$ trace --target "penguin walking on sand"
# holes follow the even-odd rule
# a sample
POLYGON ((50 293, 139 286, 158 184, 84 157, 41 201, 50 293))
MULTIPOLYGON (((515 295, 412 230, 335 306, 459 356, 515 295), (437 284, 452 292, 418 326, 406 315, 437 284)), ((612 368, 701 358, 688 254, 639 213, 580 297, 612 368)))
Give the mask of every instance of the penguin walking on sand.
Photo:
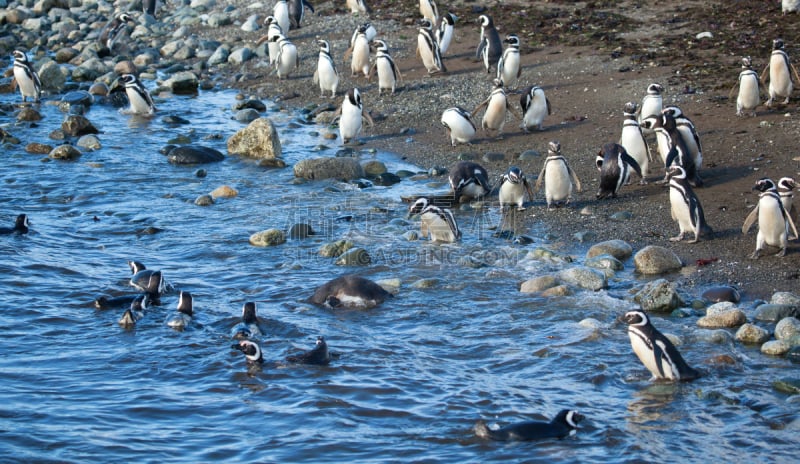
POLYGON ((455 147, 457 143, 469 144, 474 138, 477 132, 476 127, 469 112, 460 107, 453 107, 445 110, 442 115, 441 119, 441 123, 445 128, 452 146, 455 147))
POLYGON ((788 54, 784 50, 785 45, 783 39, 779 38, 773 40, 773 47, 768 64, 762 72, 760 79, 763 85, 769 70, 769 81, 768 88, 769 98, 765 104, 767 107, 771 107, 774 99, 778 97, 785 97, 783 104, 788 104, 792 92, 794 88, 794 80, 800 81, 800 77, 795 67, 790 61, 788 54))
POLYGON ((506 86, 512 89, 516 89, 521 74, 520 51, 520 38, 515 34, 509 34, 503 42, 508 44, 499 61, 497 67, 497 78, 502 79, 506 86))
POLYGON ((532 129, 543 130, 543 122, 546 116, 550 115, 552 111, 550 103, 541 87, 533 85, 527 88, 522 94, 520 98, 520 104, 523 113, 522 122, 520 128, 529 133, 532 129))
POLYGON ((623 124, 619 144, 624 147, 627 152, 639 165, 643 176, 640 181, 640 184, 646 184, 646 177, 649 171, 649 164, 651 157, 650 150, 636 116, 637 106, 636 102, 629 102, 625 104, 623 115, 623 124))
POLYGON ((596 198, 601 199, 610 197, 615 199, 622 186, 628 183, 631 172, 637 172, 641 178, 641 170, 637 162, 626 152, 625 148, 616 143, 610 143, 603 146, 596 158, 596 166, 600 172, 600 185, 596 198))
POLYGON ((298 69, 300 62, 300 58, 296 47, 287 37, 282 34, 273 37, 271 40, 279 44, 279 50, 275 64, 275 71, 279 79, 283 79, 288 77, 292 73, 298 69))
POLYGON ((298 29, 301 27, 301 22, 304 17, 306 7, 313 13, 315 12, 312 4, 307 0, 288 0, 288 8, 290 24, 291 28, 298 29))
POLYGON ((461 239, 461 234, 452 211, 447 208, 441 208, 432 204, 428 198, 422 197, 416 200, 409 209, 407 217, 411 217, 418 214, 420 218, 420 223, 421 235, 429 237, 431 241, 436 242, 452 243, 461 239))
POLYGON ((447 51, 454 37, 454 27, 458 18, 455 14, 448 12, 448 13, 439 18, 439 20, 435 25, 435 29, 434 33, 436 42, 439 46, 440 54, 444 55, 447 51))
POLYGON ((760 104, 759 76, 752 68, 751 57, 743 57, 741 61, 742 63, 741 67, 742 69, 738 77, 737 83, 731 90, 729 94, 730 99, 738 87, 738 93, 736 103, 736 116, 744 116, 744 111, 749 111, 751 116, 756 116, 755 108, 760 104))
POLYGON ((281 29, 284 34, 287 34, 290 29, 291 25, 289 14, 289 8, 287 0, 277 0, 273 7, 272 17, 274 17, 281 29))
POLYGON ((420 22, 420 26, 418 36, 416 52, 416 56, 421 59, 429 74, 435 74, 441 72, 448 72, 443 62, 440 49, 435 39, 432 28, 433 24, 429 19, 423 18, 420 22))
POLYGON ((638 118, 639 126, 646 127, 643 123, 645 119, 651 116, 656 116, 660 115, 662 110, 663 98, 662 94, 664 90, 663 86, 657 83, 652 83, 647 88, 646 95, 643 97, 638 118))
POLYGON ((138 78, 132 74, 123 74, 112 86, 110 92, 115 92, 124 90, 130 104, 129 108, 123 112, 129 114, 135 114, 145 116, 151 116, 156 112, 156 108, 149 92, 138 78))
POLYGON ((561 153, 561 144, 557 141, 550 141, 548 149, 548 155, 544 163, 536 182, 534 191, 538 192, 543 181, 545 185, 545 194, 548 210, 552 209, 553 205, 559 206, 563 203, 565 207, 571 199, 573 188, 578 192, 582 191, 581 183, 576 173, 570 168, 566 159, 561 153))
POLYGON ((521 211, 525 209, 523 206, 526 196, 532 201, 534 197, 531 187, 526 177, 520 168, 515 166, 510 168, 508 172, 502 176, 498 194, 501 210, 505 210, 506 206, 517 205, 517 210, 521 211))
POLYGON ((366 121, 372 127, 374 123, 368 112, 364 111, 362 99, 359 91, 356 87, 348 91, 337 113, 339 116, 339 129, 343 144, 347 144, 357 139, 362 129, 362 120, 366 121))
POLYGON ((438 9, 435 0, 419 0, 419 12, 422 17, 430 20, 432 24, 436 24, 439 18, 438 9))
POLYGON ((478 438, 499 441, 526 441, 546 439, 563 439, 573 434, 578 427, 578 423, 583 420, 584 416, 573 410, 566 409, 559 412, 550 422, 538 421, 529 421, 513 424, 498 428, 490 428, 484 420, 478 420, 472 429, 478 438))
POLYGON ((703 182, 699 175, 695 160, 686 144, 686 140, 683 135, 679 132, 675 118, 668 112, 662 113, 660 117, 656 116, 651 116, 646 119, 644 125, 654 130, 656 134, 659 154, 661 155, 665 168, 669 168, 673 163, 683 167, 690 183, 696 187, 702 186, 703 182))
POLYGON ((695 238, 688 243, 697 243, 701 235, 707 236, 714 232, 706 222, 700 201, 689 184, 685 170, 679 166, 672 166, 667 169, 667 177, 669 181, 669 197, 672 217, 679 225, 679 234, 669 239, 671 241, 682 241, 686 232, 692 232, 695 238))
POLYGON ((469 161, 458 161, 450 171, 448 175, 449 183, 455 199, 457 203, 474 199, 479 199, 488 194, 491 190, 487 171, 484 167, 477 163, 469 161))
POLYGON ((751 255, 751 259, 758 259, 765 246, 777 247, 780 251, 775 255, 781 257, 785 256, 790 234, 796 237, 798 236, 794 221, 784 207, 774 182, 766 177, 757 181, 752 190, 760 190, 759 200, 756 206, 747 217, 742 227, 742 233, 746 234, 754 223, 758 221, 758 231, 755 251, 751 255))
POLYGON ((370 60, 370 39, 368 39, 367 32, 370 26, 371 25, 365 24, 358 28, 354 40, 352 40, 351 51, 351 76, 354 77, 360 73, 367 77, 369 76, 370 60))
POLYGON ((480 15, 479 19, 481 26, 480 40, 476 52, 476 58, 482 60, 487 73, 491 73, 492 68, 496 66, 503 53, 501 38, 495 26, 491 17, 487 15, 480 15))
POLYGON ((654 379, 661 380, 682 381, 693 380, 700 376, 699 372, 688 365, 670 340, 653 326, 646 313, 642 311, 637 310, 627 312, 622 318, 628 325, 628 333, 633 351, 642 363, 652 374, 654 379))
POLYGON ((319 84, 321 95, 322 97, 327 91, 331 92, 331 97, 335 98, 339 80, 339 75, 336 69, 334 61, 332 57, 328 41, 320 39, 316 41, 319 46, 319 55, 317 68, 313 77, 313 82, 319 84))
POLYGON ((13 52, 14 61, 13 66, 13 73, 16 84, 19 87, 23 102, 27 102, 27 97, 31 97, 35 103, 39 102, 41 95, 41 82, 38 75, 33 66, 32 62, 28 59, 27 54, 19 50, 13 52))
POLYGON ((394 95, 397 84, 402 78, 400 71, 389 53, 388 45, 382 40, 376 40, 372 42, 376 49, 376 55, 375 60, 370 69, 369 74, 370 81, 374 72, 377 72, 378 78, 378 86, 379 96, 383 90, 390 90, 394 95))
POLYGON ((500 137, 505 123, 506 115, 507 111, 514 115, 518 120, 522 118, 513 107, 507 97, 504 88, 504 84, 502 79, 495 78, 493 81, 493 89, 489 97, 476 107, 470 116, 475 117, 481 110, 485 110, 481 124, 483 130, 489 132, 494 132, 495 137, 500 137))

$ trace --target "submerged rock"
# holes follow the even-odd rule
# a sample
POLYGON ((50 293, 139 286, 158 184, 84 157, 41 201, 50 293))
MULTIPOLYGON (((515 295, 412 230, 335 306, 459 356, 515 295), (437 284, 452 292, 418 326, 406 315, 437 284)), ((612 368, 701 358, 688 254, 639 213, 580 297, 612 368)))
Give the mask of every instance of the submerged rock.
POLYGON ((326 257, 333 258, 337 257, 354 246, 352 242, 345 240, 338 240, 338 241, 330 243, 324 245, 320 248, 319 253, 322 257, 326 257))
POLYGON ((335 262, 336 265, 345 266, 365 266, 371 264, 371 258, 365 249, 358 247, 349 250, 340 255, 338 259, 335 262))
POLYGON ((202 164, 222 161, 226 157, 219 151, 209 147, 198 145, 184 145, 177 146, 167 151, 167 159, 169 163, 178 165, 195 164, 202 164))
POLYGON ((311 180, 327 179, 331 178, 343 180, 350 180, 364 177, 363 169, 357 159, 345 157, 326 157, 320 158, 304 159, 294 165, 294 176, 311 180))
POLYGON ((781 304, 762 304, 757 307, 755 312, 754 319, 767 322, 776 322, 786 317, 795 317, 799 314, 794 306, 781 304))
POLYGON ((520 292, 525 293, 534 293, 543 291, 558 285, 558 280, 555 276, 549 275, 545 275, 543 276, 539 276, 528 280, 522 283, 520 287, 520 292))
POLYGON ((58 146, 51 151, 48 156, 52 159, 69 160, 73 160, 78 158, 81 156, 81 152, 73 146, 68 144, 58 146))

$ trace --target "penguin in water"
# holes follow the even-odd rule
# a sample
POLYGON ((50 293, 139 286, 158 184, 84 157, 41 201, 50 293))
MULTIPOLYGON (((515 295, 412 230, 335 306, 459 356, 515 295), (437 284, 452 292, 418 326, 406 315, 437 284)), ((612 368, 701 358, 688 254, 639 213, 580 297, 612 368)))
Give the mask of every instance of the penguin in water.
POLYGON ((134 74, 124 74, 114 82, 112 86, 110 93, 124 90, 130 104, 129 108, 120 112, 127 114, 132 114, 149 117, 155 115, 156 109, 152 97, 141 81, 134 74))
POLYGON ((685 381, 696 379, 700 375, 698 371, 689 366, 669 339, 654 327, 645 312, 636 310, 627 312, 622 318, 628 325, 628 333, 633 351, 643 364, 652 374, 654 379, 660 380, 685 381))
POLYGON ((548 154, 535 185, 535 192, 539 191, 543 180, 545 184, 545 194, 548 210, 551 209, 554 204, 558 206, 563 202, 564 207, 568 204, 571 199, 573 188, 578 192, 582 191, 580 180, 577 175, 569 166, 566 159, 561 153, 561 144, 557 141, 552 141, 549 143, 548 154))
POLYGON ((795 80, 800 81, 800 77, 795 67, 790 61, 788 54, 784 51, 784 43, 783 39, 779 38, 773 41, 773 49, 768 64, 762 72, 760 79, 763 84, 767 75, 767 71, 769 71, 769 83, 768 87, 769 97, 765 105, 770 108, 775 98, 780 97, 785 97, 783 104, 788 104, 794 85, 795 80))
POLYGON ((438 19, 440 20, 435 25, 435 39, 439 47, 440 54, 444 55, 449 48, 454 36, 454 27, 458 17, 454 14, 449 12, 438 19))
POLYGON ((378 91, 381 96, 383 89, 390 90, 393 95, 396 89, 397 84, 402 78, 400 71, 389 53, 388 45, 382 40, 376 40, 372 42, 376 50, 376 54, 375 61, 372 65, 369 72, 369 80, 371 80, 374 72, 377 72, 378 78, 378 91))
POLYGON ((124 328, 132 328, 143 318, 147 303, 147 295, 137 295, 131 302, 130 308, 126 309, 122 316, 117 323, 124 328))
MULTIPOLYGON (((624 147, 626 151, 639 165, 643 175, 646 176, 649 171, 649 162, 651 158, 651 154, 636 116, 637 104, 633 102, 629 102, 625 104, 623 115, 623 124, 619 144, 624 147)), ((646 180, 644 176, 640 180, 640 184, 646 184, 646 180)))
POLYGON ((369 77, 369 71, 370 65, 369 61, 370 53, 370 44, 371 40, 367 37, 367 30, 372 26, 367 23, 358 28, 355 37, 351 42, 351 47, 349 51, 351 52, 351 76, 355 77, 358 73, 362 73, 365 77, 369 77))
POLYGON ((638 122, 642 127, 646 127, 643 123, 644 120, 651 116, 660 116, 662 109, 663 99, 662 94, 664 90, 663 86, 657 83, 652 83, 647 88, 646 95, 643 97, 638 118, 638 122))
POLYGON ((263 335, 260 321, 257 315, 256 306, 255 302, 247 302, 243 304, 241 321, 234 326, 231 330, 231 336, 235 339, 247 339, 263 335))
POLYGON ((127 13, 122 13, 115 16, 102 29, 98 37, 98 56, 102 57, 110 55, 113 50, 115 45, 119 39, 123 36, 127 29, 128 23, 133 23, 133 18, 127 13))
POLYGON ((39 103, 41 95, 41 82, 38 75, 33 66, 26 53, 19 50, 14 50, 13 55, 14 59, 13 68, 13 73, 16 84, 19 88, 22 97, 23 103, 27 101, 27 97, 31 97, 34 103, 39 103))
POLYGON ((343 144, 347 144, 358 138, 362 127, 362 119, 366 121, 369 126, 374 126, 374 122, 368 112, 364 111, 363 104, 359 90, 354 88, 349 90, 337 112, 339 116, 339 129, 343 144))
POLYGON ((169 327, 178 330, 184 330, 191 322, 193 318, 193 297, 188 291, 181 291, 179 295, 179 300, 177 304, 177 311, 169 317, 166 323, 169 327))
POLYGON ((541 87, 533 85, 525 89, 520 98, 520 104, 523 114, 522 121, 520 128, 527 133, 533 129, 542 130, 544 118, 552 112, 550 103, 541 87))
POLYGON ((286 357, 286 361, 293 363, 301 364, 324 365, 330 364, 331 359, 331 355, 329 352, 327 344, 323 336, 318 336, 315 343, 315 347, 312 349, 299 354, 286 357))
POLYGON ((242 352, 245 356, 247 364, 261 364, 264 362, 262 350, 257 342, 249 340, 242 340, 235 344, 231 347, 242 352))
POLYGON ((469 144, 474 138, 477 132, 477 129, 469 112, 460 107, 453 107, 445 110, 442 115, 441 119, 441 123, 445 128, 452 146, 455 147, 457 143, 469 144))
POLYGON ((751 116, 756 116, 755 108, 760 104, 759 76, 752 68, 751 57, 743 57, 741 61, 742 63, 741 67, 742 69, 739 75, 737 83, 731 90, 729 94, 729 99, 738 88, 738 93, 736 102, 737 116, 744 116, 744 111, 749 111, 751 116))
POLYGON ((376 283, 368 279, 354 275, 345 275, 336 278, 318 287, 310 299, 310 303, 334 309, 342 308, 355 309, 371 309, 383 303, 394 296, 376 283))
POLYGON ((315 12, 312 4, 307 0, 288 0, 288 8, 290 24, 291 28, 297 29, 301 28, 301 22, 304 17, 305 9, 308 8, 313 13, 315 12))
POLYGON ((461 234, 451 209, 436 207, 427 197, 420 197, 410 206, 407 216, 419 215, 420 219, 421 236, 428 237, 433 242, 437 242, 452 243, 457 241, 461 238, 461 234))
POLYGON ((669 196, 672 218, 678 223, 680 232, 677 236, 671 237, 669 241, 681 241, 686 233, 691 231, 695 238, 688 243, 697 243, 701 235, 706 237, 714 232, 706 222, 703 209, 698 198, 689 184, 685 170, 679 166, 672 166, 667 169, 667 177, 669 181, 669 196))
POLYGON ((0 227, 0 235, 25 234, 29 233, 29 220, 27 214, 20 214, 16 217, 15 222, 13 227, 0 227))
POLYGON ((279 79, 283 79, 288 77, 292 73, 298 69, 300 62, 300 58, 296 47, 287 37, 282 34, 279 34, 272 37, 270 40, 278 43, 279 49, 275 65, 275 71, 279 79))
POLYGON ((750 257, 757 260, 765 246, 777 247, 780 251, 775 255, 781 257, 785 256, 790 233, 797 238, 798 234, 793 220, 783 206, 775 184, 771 179, 763 178, 757 181, 753 189, 760 191, 759 200, 756 206, 747 217, 742 227, 742 233, 746 234, 754 223, 758 221, 758 229, 756 248, 750 257))
POLYGON ((289 8, 287 0, 276 0, 273 9, 272 16, 274 17, 281 29, 284 34, 287 34, 290 29, 291 25, 289 14, 289 8))
POLYGON ((488 174, 485 168, 477 163, 469 161, 458 161, 450 171, 448 175, 449 182, 453 196, 458 203, 482 198, 491 191, 488 174))
POLYGON ((435 0, 419 0, 419 11, 421 16, 431 21, 432 25, 436 23, 439 17, 438 10, 435 0))
POLYGON ((521 74, 520 51, 520 38, 515 34, 509 34, 503 42, 508 44, 499 61, 497 67, 497 77, 503 81, 507 88, 516 89, 521 74))
POLYGON ((346 5, 350 10, 352 14, 367 14, 371 13, 371 9, 365 0, 346 0, 346 5))
POLYGON ((642 175, 641 170, 637 162, 626 152, 625 148, 618 144, 614 143, 610 143, 603 146, 596 158, 596 165, 600 173, 600 185, 596 198, 601 199, 610 197, 615 199, 622 185, 627 184, 632 171, 638 173, 641 178, 642 175))
POLYGON ((427 70, 429 75, 447 71, 441 56, 441 52, 433 34, 433 24, 428 18, 424 18, 419 22, 420 26, 418 36, 416 52, 416 56, 422 60, 423 64, 427 70))
POLYGON ((482 60, 487 73, 491 73, 492 68, 496 66, 503 53, 502 44, 500 36, 494 25, 491 17, 487 15, 480 15, 479 20, 481 27, 480 40, 476 52, 476 59, 482 60))
POLYGON ((534 197, 530 184, 520 168, 515 166, 510 168, 508 172, 502 176, 498 194, 500 206, 503 210, 508 206, 513 205, 517 205, 517 210, 521 211, 525 209, 523 206, 527 192, 528 197, 532 202, 534 197))
POLYGON ((134 261, 129 261, 128 264, 131 271, 130 285, 139 290, 149 295, 154 304, 160 304, 160 296, 169 290, 169 286, 160 270, 148 270, 142 262, 134 261))
POLYGON ((528 421, 510 425, 496 429, 489 428, 485 421, 479 419, 473 428, 474 432, 479 438, 500 441, 525 441, 547 439, 562 439, 568 437, 576 431, 579 424, 585 417, 574 410, 563 409, 550 422, 536 421, 528 421))
POLYGON ((313 77, 313 82, 319 84, 321 95, 319 96, 324 97, 326 91, 331 92, 331 98, 335 98, 339 80, 339 75, 335 67, 335 64, 330 51, 330 46, 327 40, 318 39, 317 43, 319 46, 319 55, 317 68, 313 77))
POLYGON ((517 119, 523 119, 513 107, 508 99, 504 89, 504 83, 502 79, 495 78, 493 81, 493 89, 489 97, 476 107, 470 115, 474 118, 481 110, 485 110, 481 124, 483 130, 490 133, 494 132, 496 137, 500 137, 505 123, 506 115, 507 111, 514 115, 517 119))

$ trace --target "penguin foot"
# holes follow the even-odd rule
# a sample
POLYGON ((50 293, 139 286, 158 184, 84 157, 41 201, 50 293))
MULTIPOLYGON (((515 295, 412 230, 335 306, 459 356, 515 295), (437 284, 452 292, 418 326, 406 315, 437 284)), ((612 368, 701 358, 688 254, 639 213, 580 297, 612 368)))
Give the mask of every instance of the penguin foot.
POLYGON ((749 257, 751 258, 749 259, 759 259, 760 255, 760 250, 756 249, 749 257))
POLYGON ((684 233, 682 231, 680 234, 674 237, 669 238, 669 241, 675 242, 682 241, 684 237, 684 233))
POLYGON ((782 248, 776 255, 778 257, 784 257, 786 254, 786 248, 782 248))

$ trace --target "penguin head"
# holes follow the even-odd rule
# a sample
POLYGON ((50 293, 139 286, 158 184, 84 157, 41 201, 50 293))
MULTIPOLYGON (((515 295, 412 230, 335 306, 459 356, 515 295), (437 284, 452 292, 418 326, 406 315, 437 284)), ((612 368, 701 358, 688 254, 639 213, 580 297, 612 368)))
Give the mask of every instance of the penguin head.
POLYGON ((751 57, 747 56, 741 59, 742 67, 744 69, 750 69, 752 66, 751 57))
POLYGON ((784 49, 784 43, 783 39, 779 38, 773 40, 773 49, 776 50, 780 50, 784 49))
POLYGON ((357 32, 361 33, 366 34, 368 30, 372 27, 371 23, 367 22, 365 23, 364 23, 358 27, 357 32))
POLYGON ((247 302, 243 304, 242 315, 242 321, 245 323, 256 323, 258 322, 256 310, 256 304, 253 302, 247 302))
POLYGON ((232 347, 242 352, 245 356, 248 362, 252 362, 259 363, 263 362, 263 357, 262 352, 259 345, 255 342, 248 340, 243 340, 236 344, 232 347))
POLYGON ((275 17, 270 15, 271 16, 267 16, 264 20, 264 25, 268 26, 272 24, 277 24, 277 21, 275 17))
POLYGON ((328 41, 321 39, 317 39, 317 43, 320 49, 320 51, 323 51, 327 53, 330 53, 330 46, 328 42, 328 41))
POLYGON ((134 21, 131 15, 127 13, 121 13, 118 18, 120 22, 124 22, 126 23, 130 22, 134 22, 134 21))
POLYGON ((649 324, 649 319, 645 312, 638 310, 633 310, 635 311, 630 311, 624 314, 622 318, 623 321, 632 326, 644 326, 649 324))
POLYGON ((178 312, 192 316, 193 312, 192 296, 189 292, 181 290, 177 307, 178 312))
POLYGON ((448 25, 453 26, 458 19, 458 17, 454 14, 450 12, 449 12, 443 16, 443 19, 448 25))
POLYGON ((782 177, 778 182, 777 186, 788 191, 794 190, 797 186, 796 182, 793 178, 789 177, 782 177))
POLYGON ((569 410, 565 409, 560 411, 557 415, 554 420, 561 423, 565 425, 571 429, 577 429, 579 423, 586 417, 574 410, 569 410))
POLYGON ((14 60, 22 63, 26 63, 28 62, 28 58, 26 54, 22 51, 18 50, 14 50, 13 53, 14 60))
POLYGON ((756 181, 755 185, 754 185, 753 189, 761 192, 773 191, 777 191, 777 187, 773 180, 769 178, 765 177, 756 181))
MULTIPOLYGON (((14 229, 23 233, 27 233, 29 228, 29 220, 26 214, 21 214, 16 217, 14 229)), ((788 178, 783 178, 786 179, 792 179, 788 178)))
POLYGON ((131 270, 131 274, 135 274, 138 272, 146 269, 145 265, 138 261, 132 260, 127 262, 131 270))
POLYGON ((123 85, 125 87, 136 86, 138 82, 138 80, 135 75, 131 74, 123 74, 119 79, 119 80, 123 85))
POLYGON ((653 83, 649 85, 647 89, 647 93, 651 95, 659 95, 663 92, 664 88, 660 84, 656 83, 653 83))
POLYGON ((624 107, 624 113, 627 115, 631 115, 635 114, 638 108, 638 105, 634 102, 627 102, 624 107))
POLYGON ((548 145, 548 151, 554 155, 556 155, 560 154, 561 150, 561 146, 559 141, 550 141, 548 145))
POLYGON ((492 81, 494 89, 501 89, 504 87, 504 83, 502 79, 500 78, 496 78, 492 81))
POLYGON ((433 25, 429 18, 424 18, 420 20, 418 24, 420 25, 421 29, 432 29, 433 25))
POLYGON ((506 176, 509 182, 516 184, 520 182, 524 179, 524 175, 520 168, 515 166, 510 168, 506 176))
POLYGON ((380 51, 385 53, 388 52, 388 46, 385 42, 385 41, 378 39, 376 39, 372 41, 371 45, 376 51, 380 51))
POLYGON ((325 340, 323 336, 318 336, 315 343, 315 349, 319 350, 327 347, 325 340))
POLYGON ((520 43, 520 41, 519 37, 515 34, 508 34, 503 42, 510 44, 510 46, 514 47, 519 47, 520 43))
POLYGON ((480 15, 478 20, 483 28, 491 27, 493 25, 493 21, 491 17, 488 15, 480 15))
POLYGON ((344 101, 351 103, 350 104, 359 108, 362 108, 363 105, 359 90, 357 88, 353 88, 348 91, 344 101))
POLYGON ((430 202, 427 197, 420 197, 412 204, 407 213, 407 217, 410 217, 416 214, 419 214, 429 206, 430 202))
POLYGON ((667 114, 671 116, 676 119, 684 116, 682 111, 679 107, 672 105, 674 106, 668 106, 663 108, 662 111, 663 114, 667 114))
POLYGON ((675 165, 671 165, 667 171, 667 179, 686 179, 687 177, 686 171, 683 167, 675 165))

